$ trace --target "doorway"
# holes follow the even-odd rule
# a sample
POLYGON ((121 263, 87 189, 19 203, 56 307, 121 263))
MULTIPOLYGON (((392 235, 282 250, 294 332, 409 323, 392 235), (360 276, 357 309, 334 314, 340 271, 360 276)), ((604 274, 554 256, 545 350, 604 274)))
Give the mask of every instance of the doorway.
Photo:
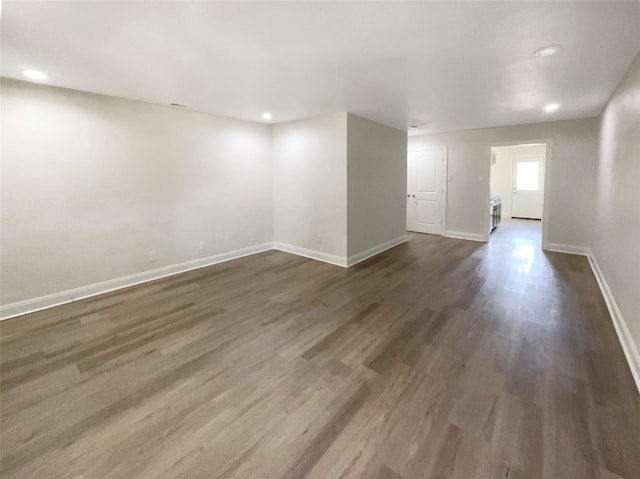
MULTIPOLYGON (((514 145, 496 146, 491 147, 490 190, 490 205, 500 203, 500 220, 508 221, 512 219, 517 219, 542 222, 544 214, 545 171, 547 164, 547 143, 540 142, 514 145)), ((493 217, 491 221, 489 238, 491 238, 491 231, 495 231, 496 221, 493 217)), ((491 213, 495 215, 493 206, 491 213)))
POLYGON ((425 149, 425 150, 408 151, 407 176, 407 230, 416 232, 441 235, 445 233, 447 156, 445 149, 425 149))

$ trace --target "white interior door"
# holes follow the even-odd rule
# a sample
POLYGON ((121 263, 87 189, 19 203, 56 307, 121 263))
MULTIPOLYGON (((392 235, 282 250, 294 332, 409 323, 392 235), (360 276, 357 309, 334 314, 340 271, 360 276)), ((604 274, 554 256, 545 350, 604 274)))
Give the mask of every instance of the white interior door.
POLYGON ((523 158, 514 158, 513 179, 512 210, 511 216, 517 218, 542 219, 544 191, 544 157, 525 157, 523 158))
POLYGON ((432 234, 443 234, 446 202, 446 160, 445 149, 432 150, 410 151, 408 155, 407 208, 407 230, 432 234))

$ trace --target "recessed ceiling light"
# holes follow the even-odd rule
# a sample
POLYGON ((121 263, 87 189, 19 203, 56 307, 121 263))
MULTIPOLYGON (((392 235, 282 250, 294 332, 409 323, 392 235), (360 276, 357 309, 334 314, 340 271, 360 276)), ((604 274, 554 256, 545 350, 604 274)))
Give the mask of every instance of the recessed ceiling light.
POLYGON ((541 57, 545 57, 553 55, 557 53, 561 50, 561 47, 557 45, 552 45, 544 47, 543 47, 537 50, 533 53, 534 56, 541 57))
POLYGON ((559 105, 555 103, 553 103, 545 106, 544 109, 545 112, 551 112, 556 111, 559 107, 559 105))
POLYGON ((27 78, 38 80, 42 80, 47 78, 46 74, 40 71, 36 70, 24 70, 23 73, 27 78))
POLYGON ((266 112, 262 114, 262 118, 266 120, 268 120, 272 119, 272 114, 267 112, 266 112))

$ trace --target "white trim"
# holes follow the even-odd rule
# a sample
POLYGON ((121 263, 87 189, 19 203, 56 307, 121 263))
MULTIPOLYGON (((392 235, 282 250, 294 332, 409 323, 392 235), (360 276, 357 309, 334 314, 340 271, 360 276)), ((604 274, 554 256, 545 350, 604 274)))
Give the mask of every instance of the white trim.
POLYGON ((0 320, 3 320, 83 299, 155 280, 220 263, 272 249, 272 243, 261 244, 235 250, 147 271, 63 291, 22 301, 0 306, 0 320))
MULTIPOLYGON (((343 267, 351 266, 407 241, 409 236, 404 235, 346 258, 278 242, 261 244, 152 270, 31 299, 0 306, 0 321, 11 318, 129 287, 212 265, 273 249, 310 258, 343 267)), ((589 263, 604 299, 636 385, 640 393, 640 354, 605 278, 589 247, 550 243, 544 249, 550 251, 587 256, 589 263)), ((445 237, 484 242, 484 235, 450 231, 446 231, 445 237)))
POLYGON ((392 240, 386 242, 373 247, 356 254, 352 255, 347 258, 347 267, 352 266, 389 249, 405 242, 408 241, 408 235, 405 234, 392 240))
POLYGON ((215 255, 155 269, 63 291, 0 306, 0 321, 46 309, 129 287, 239 258, 273 249, 321 261, 345 268, 408 240, 405 235, 365 251, 352 256, 349 261, 346 257, 342 257, 278 242, 261 244, 215 255))
POLYGON ((478 234, 462 232, 452 231, 446 231, 444 235, 445 237, 459 239, 469 240, 481 242, 487 242, 487 240, 483 234, 478 234))
POLYGON ((593 254, 588 254, 589 263, 600 288, 606 304, 619 340, 639 393, 640 393, 640 354, 619 308, 609 287, 605 277, 600 268, 593 254))
POLYGON ((315 250, 312 250, 296 246, 279 242, 273 242, 273 249, 297 255, 343 267, 347 267, 347 258, 315 250))
POLYGON ((562 253, 579 255, 590 256, 591 252, 590 248, 582 246, 577 246, 564 244, 554 243, 547 243, 546 247, 543 246, 543 250, 562 253))
POLYGON ((442 226, 441 230, 443 235, 446 233, 447 221, 447 214, 448 192, 448 177, 449 179, 448 170, 449 159, 448 152, 448 145, 443 146, 444 160, 444 171, 443 202, 441 222, 442 226))

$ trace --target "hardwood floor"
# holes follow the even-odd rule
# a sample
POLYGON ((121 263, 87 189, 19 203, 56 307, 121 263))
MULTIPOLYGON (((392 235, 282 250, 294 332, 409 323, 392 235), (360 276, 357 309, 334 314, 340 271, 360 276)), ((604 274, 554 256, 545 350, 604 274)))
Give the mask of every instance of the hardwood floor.
POLYGON ((2 478, 12 478, 296 478, 625 479, 640 479, 640 400, 594 277, 585 257, 542 252, 539 247, 539 222, 515 221, 500 226, 488 244, 423 235, 347 270, 275 250, 2 322, 2 361, 2 478))

